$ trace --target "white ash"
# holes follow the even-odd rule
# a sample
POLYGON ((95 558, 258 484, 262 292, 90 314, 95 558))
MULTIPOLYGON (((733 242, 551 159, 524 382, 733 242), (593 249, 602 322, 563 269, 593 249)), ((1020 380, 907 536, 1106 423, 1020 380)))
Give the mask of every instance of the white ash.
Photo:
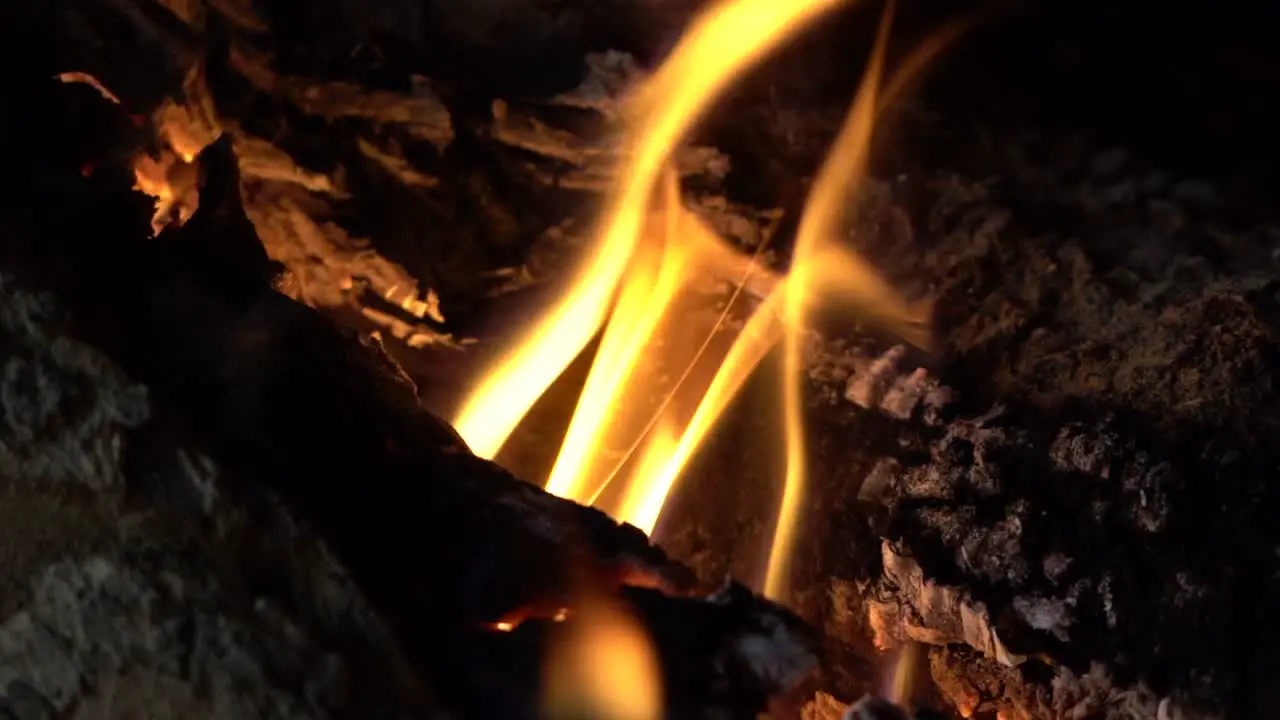
POLYGON ((1019 585, 1027 578, 1029 571, 1027 559, 1022 548, 1024 525, 1030 512, 1030 505, 1024 501, 1017 501, 1007 507, 1006 516, 990 527, 970 527, 963 530, 949 522, 944 531, 953 533, 964 532, 964 537, 960 544, 957 561, 960 568, 991 583, 1019 585))
POLYGON ((970 421, 960 420, 948 424, 946 433, 931 445, 932 462, 907 468, 899 477, 896 487, 901 496, 916 499, 946 500, 955 497, 956 493, 963 490, 984 498, 1000 496, 1006 489, 1003 467, 994 456, 1000 449, 1011 443, 1017 444, 1026 440, 1019 432, 999 427, 986 427, 987 418, 978 418, 970 421))
POLYGON ((854 372, 846 388, 846 398, 861 407, 868 409, 879 406, 892 385, 898 378, 896 365, 905 353, 905 346, 895 346, 876 358, 860 372, 854 372))
POLYGON ((1172 698, 1159 696, 1144 685, 1117 687, 1105 667, 1095 663, 1086 674, 1076 675, 1064 667, 1058 670, 1051 684, 1051 697, 1042 706, 1043 716, 1071 720, 1083 720, 1096 718, 1100 720, 1219 720, 1218 716, 1194 712, 1184 708, 1172 698))
POLYGON ((1133 454, 1132 458, 1123 470, 1123 487, 1130 500, 1130 505, 1136 524, 1149 533, 1158 533, 1166 527, 1170 511, 1169 489, 1175 486, 1178 481, 1176 472, 1168 461, 1154 462, 1146 452, 1138 452, 1133 454))
POLYGON ((1208 594, 1210 589, 1204 585, 1193 581, 1188 572, 1180 572, 1174 575, 1179 590, 1174 596, 1172 602, 1179 607, 1186 607, 1202 601, 1208 594))
POLYGON ((1193 710, 1174 697, 1162 696, 1143 683, 1118 685, 1103 664, 1095 663, 1082 675, 1063 667, 1055 668, 1053 677, 1046 687, 1028 687, 1016 668, 1003 667, 947 649, 934 649, 930 654, 930 666, 942 694, 967 717, 977 712, 992 713, 1011 720, 1221 720, 1219 716, 1193 710), (973 668, 974 674, 956 673, 961 662, 973 668))
POLYGON ((1072 563, 1072 559, 1060 553, 1050 553, 1044 557, 1042 564, 1043 573, 1046 579, 1055 584, 1061 579, 1070 567, 1072 563))
POLYGON ((884 573, 867 604, 868 621, 878 647, 891 648, 907 640, 933 645, 963 643, 1006 666, 1019 665, 1025 658, 1010 652, 997 635, 985 605, 970 598, 966 590, 939 584, 926 578, 924 572, 916 562, 898 552, 887 540, 881 546, 884 573))
POLYGON ((898 493, 889 494, 881 493, 886 498, 891 507, 899 495, 916 500, 948 500, 954 496, 956 476, 932 465, 921 467, 912 467, 896 476, 897 483, 892 487, 898 493))
POLYGON ((164 442, 165 438, 153 430, 141 436, 130 478, 130 488, 139 497, 145 496, 149 502, 165 509, 197 518, 212 518, 226 508, 226 497, 221 488, 222 473, 210 457, 203 453, 186 447, 175 447, 164 442))
POLYGON ((1061 599, 1037 596, 1018 596, 1013 599, 1012 606, 1019 616, 1030 628, 1051 633, 1064 643, 1068 641, 1068 629, 1074 622, 1068 602, 1061 599))
POLYGON ((919 411, 924 422, 931 425, 941 423, 941 410, 953 401, 952 392, 921 368, 904 372, 898 367, 906 352, 905 346, 897 345, 878 355, 873 355, 861 349, 847 345, 845 340, 838 338, 826 339, 815 335, 813 347, 808 355, 810 379, 819 384, 840 384, 845 399, 865 409, 877 410, 892 418, 906 421, 919 411))
POLYGON ((640 84, 647 75, 631 54, 613 50, 589 54, 583 59, 588 69, 587 77, 575 88, 552 99, 551 104, 593 110, 612 120, 620 119, 621 104, 627 93, 640 84))
POLYGON ((1108 628, 1113 629, 1117 627, 1118 621, 1112 589, 1112 580, 1110 576, 1105 576, 1098 582, 1098 592, 1101 597, 1104 612, 1108 628))
MULTIPOLYGON (((912 528, 913 553, 926 553, 932 563, 944 563, 947 578, 957 572, 971 592, 984 587, 983 599, 1001 604, 989 608, 991 615, 1069 643, 1083 642, 1081 634, 1100 624, 1113 633, 1135 623, 1148 623, 1147 606, 1134 600, 1136 593, 1160 603, 1161 612, 1188 617, 1209 606, 1211 596, 1191 570, 1173 573, 1157 587, 1133 587, 1107 557, 1086 561, 1072 552, 1100 541, 1065 541, 1044 533, 1041 519, 1062 510, 1062 501, 1077 503, 1070 509, 1084 519, 1077 532, 1092 538, 1112 537, 1127 525, 1138 535, 1165 532, 1171 510, 1168 495, 1182 481, 1170 463, 1158 462, 1130 436, 1122 435, 1109 418, 1094 424, 1073 423, 1048 431, 1003 425, 1005 415, 995 411, 984 417, 952 422, 929 445, 930 461, 915 464, 901 459, 879 496, 892 514, 912 528), (1065 494, 1044 492, 1057 484, 1065 494)), ((877 627, 924 625, 924 629, 912 629, 915 639, 928 642, 956 636, 954 615, 932 614, 915 606, 928 603, 918 591, 903 592, 898 581, 884 580, 874 593, 869 617, 877 627)), ((985 643, 981 635, 965 643, 981 650, 985 643)), ((886 577, 896 572, 888 556, 884 563, 886 577)), ((1159 698, 1152 698, 1148 707, 1153 713, 1159 698)), ((1067 713, 1045 717, 1086 717, 1067 713)))
POLYGON ((1080 424, 1064 426, 1049 449, 1049 457, 1060 471, 1072 471, 1105 477, 1110 475, 1109 462, 1115 454, 1115 438, 1111 436, 1086 433, 1080 424))
POLYGON ((0 274, 0 292, 6 301, 0 304, 0 338, 5 348, 0 367, 0 476, 32 482, 68 483, 87 486, 96 490, 119 489, 122 484, 120 461, 127 430, 140 426, 150 414, 146 388, 131 381, 97 350, 56 332, 59 316, 50 296, 17 288, 11 278, 0 274))
MULTIPOLYGON (((1112 479, 1115 473, 1127 504, 1128 515, 1136 526, 1149 533, 1158 533, 1166 527, 1171 508, 1168 493, 1182 482, 1172 465, 1166 461, 1154 462, 1148 452, 1135 447, 1132 441, 1123 441, 1113 426, 1113 418, 1106 418, 1091 427, 1074 422, 1063 427, 1049 449, 1049 456, 1058 471, 1082 473, 1104 479, 1112 479)), ((1097 501, 1094 512, 1100 518, 1110 511, 1110 503, 1097 501)))
POLYGON ((218 483, 220 474, 218 468, 209 457, 198 453, 193 453, 180 449, 177 454, 182 473, 187 482, 177 486, 189 490, 189 503, 198 514, 208 515, 212 513, 219 498, 218 483))

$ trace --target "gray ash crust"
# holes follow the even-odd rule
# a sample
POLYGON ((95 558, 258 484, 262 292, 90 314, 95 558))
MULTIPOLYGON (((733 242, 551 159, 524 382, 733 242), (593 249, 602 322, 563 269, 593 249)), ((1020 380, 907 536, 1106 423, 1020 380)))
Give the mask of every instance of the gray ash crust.
MULTIPOLYGON (((1003 640, 1082 674, 1099 661, 1122 682, 1139 679, 1192 705, 1233 712, 1259 712, 1251 697, 1273 661, 1265 647, 1274 627, 1278 537, 1269 516, 1278 499, 1271 480, 1278 457, 1268 441, 1275 429, 1275 269, 1273 226, 1232 227, 1216 223, 1224 202, 1206 184, 1162 175, 1117 151, 1097 153, 1063 168, 1030 166, 1012 142, 1006 178, 993 183, 963 183, 950 176, 885 184, 880 226, 899 230, 864 234, 881 264, 929 284, 938 298, 939 334, 950 356, 941 377, 962 393, 946 428, 903 430, 904 448, 880 447, 902 467, 888 487, 885 525, 876 527, 939 581, 964 588, 989 606, 1003 640), (1006 411, 975 425, 998 402, 1006 411)), ((875 555, 863 552, 864 572, 877 573, 875 555)))
MULTIPOLYGON (((979 707, 1048 712, 1114 712, 1116 717, 1148 717, 1157 712, 1259 712, 1258 688, 1276 661, 1266 646, 1274 632, 1280 538, 1268 516, 1280 500, 1270 479, 1279 459, 1269 440, 1276 428, 1276 223, 1239 224, 1229 199, 1200 179, 1172 176, 1120 149, 1097 149, 1081 138, 1047 138, 1027 133, 984 158, 987 181, 966 180, 964 169, 899 172, 888 166, 864 190, 853 241, 908 293, 935 297, 940 354, 923 358, 923 366, 955 394, 940 426, 919 412, 905 420, 845 403, 851 368, 881 356, 891 343, 845 327, 827 332, 811 366, 810 423, 815 427, 814 474, 799 556, 796 597, 805 614, 876 661, 862 609, 881 569, 881 537, 922 566, 927 576, 985 605, 998 638, 1029 661, 1014 669, 942 648, 935 652, 934 675, 954 692, 981 687, 979 707), (878 473, 884 486, 879 498, 858 500, 858 487, 878 473)), ((768 503, 745 503, 737 521, 697 519, 697 511, 727 492, 709 476, 733 467, 734 486, 772 486, 720 440, 685 484, 707 483, 679 516, 687 527, 663 542, 712 574, 732 569, 750 578, 746 557, 767 532, 768 503)), ((725 435, 762 431, 737 415, 765 412, 748 403, 726 421, 725 435)), ((834 667, 832 685, 851 700, 862 690, 857 681, 841 683, 834 667)), ((909 374, 922 358, 906 358, 898 367, 909 374)))
MULTIPOLYGON (((1118 421, 1065 425, 1057 433, 1028 431, 1027 424, 1012 419, 980 425, 953 424, 932 444, 930 462, 905 469, 885 494, 889 519, 885 534, 940 584, 963 588, 970 600, 986 606, 999 638, 1014 654, 1049 657, 1053 663, 1083 673, 1093 661, 1104 663, 1120 683, 1139 679, 1160 690, 1202 700, 1221 700, 1236 690, 1243 648, 1257 645, 1256 628, 1264 624, 1275 599, 1265 584, 1275 571, 1275 557, 1258 557, 1259 539, 1245 528, 1259 526, 1241 518, 1223 528, 1204 518, 1206 502, 1227 500, 1203 498, 1191 484, 1207 459, 1152 460, 1153 453, 1125 436, 1118 421)), ((1176 458, 1178 453, 1156 450, 1157 457, 1176 458)))
POLYGON ((0 545, 0 718, 163 716, 202 718, 262 718, 438 716, 388 648, 394 646, 345 573, 315 537, 268 497, 247 503, 227 494, 227 477, 163 418, 155 418, 146 392, 100 352, 64 333, 65 318, 48 295, 27 291, 6 275, 0 281, 4 310, 0 316, 5 389, 0 399, 4 427, 0 545))

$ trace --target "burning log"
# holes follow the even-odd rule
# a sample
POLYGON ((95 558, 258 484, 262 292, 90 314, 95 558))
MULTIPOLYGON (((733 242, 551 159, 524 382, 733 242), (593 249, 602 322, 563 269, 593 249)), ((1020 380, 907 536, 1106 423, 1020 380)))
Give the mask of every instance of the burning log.
MULTIPOLYGON (((1039 716, 1201 717, 1199 708, 1265 712, 1250 693, 1274 662, 1274 652, 1260 647, 1275 601, 1273 452, 1265 439, 1274 429, 1274 258, 1262 235, 1236 235, 1196 219, 1210 192, 1143 167, 1122 178, 1125 156, 1111 153, 1053 176, 1020 155, 1020 144, 984 141, 975 176, 1006 175, 1003 186, 915 168, 860 188, 854 245, 870 254, 904 296, 933 296, 939 352, 923 371, 912 357, 847 323, 804 334, 810 478, 791 602, 823 630, 829 663, 818 683, 845 702, 875 688, 880 646, 929 643, 931 675, 949 704, 963 711, 1039 716)), ((283 58, 266 51, 291 23, 273 29, 246 6, 217 2, 174 25, 151 6, 122 13, 166 48, 165 76, 189 79, 183 105, 204 103, 194 79, 207 77, 218 130, 233 142, 244 208, 269 256, 288 269, 273 279, 288 295, 336 314, 347 311, 403 341, 361 352, 393 354, 425 391, 439 365, 477 362, 457 332, 480 299, 523 305, 531 284, 555 287, 592 235, 572 206, 596 203, 625 155, 613 130, 628 120, 625 99, 642 65, 621 52, 588 55, 588 79, 535 92, 513 80, 531 39, 501 48, 502 29, 481 23, 449 46, 479 64, 474 82, 415 51, 413 8, 392 3, 371 23, 396 40, 351 51, 378 61, 350 64, 316 38, 294 38, 313 51, 283 58)), ((244 367, 244 357, 349 354, 349 343, 322 341, 318 322, 256 295, 271 271, 255 248, 192 245, 226 226, 196 211, 156 257, 128 257, 160 275, 221 263, 221 279, 201 286, 254 319, 237 327, 175 281, 160 308, 134 297, 139 318, 167 317, 164 336, 193 338, 174 308, 257 350, 226 350, 211 341, 169 351, 194 368, 175 394, 223 411, 208 423, 288 443, 251 452, 249 476, 263 455, 309 454, 316 439, 357 444, 376 457, 400 458, 405 446, 457 447, 447 427, 316 429, 309 444, 278 415, 265 417, 255 391, 282 370, 244 367), (251 345, 261 330, 288 339, 282 352, 251 345), (397 448, 377 448, 373 436, 399 438, 397 448)), ((730 440, 710 440, 656 534, 673 553, 713 577, 756 556, 774 507, 729 512, 728 502, 756 487, 774 489, 774 457, 740 439, 778 414, 729 408, 730 440)), ((682 146, 671 155, 688 213, 741 254, 692 281, 706 297, 747 296, 750 312, 778 289, 787 267, 769 250, 785 240, 787 214, 727 200, 720 184, 745 153, 682 146), (769 270, 743 274, 743 256, 769 270)), ((600 577, 682 588, 674 570, 600 516, 560 518, 578 533, 546 539, 544 496, 522 490, 496 516, 541 538, 532 555, 603 561, 600 577)), ((509 629, 472 637, 487 670, 558 630, 568 580, 525 576, 523 559, 499 538, 493 577, 513 578, 505 592, 478 590, 491 604, 472 619, 509 629)), ((769 100, 763 154, 787 156, 794 148, 824 148, 844 109, 781 107, 769 100)), ((384 541, 410 543, 366 507, 360 521, 377 528, 340 536, 355 570, 370 566, 384 541)), ((554 29, 600 23, 573 3, 547 13, 570 22, 539 24, 565 66, 578 65, 585 49, 554 29)), ((177 199, 195 201, 196 165, 164 137, 163 176, 177 199)), ((324 525, 343 527, 346 496, 288 484, 286 496, 312 497, 324 525)), ((659 604, 697 615, 706 602, 629 588, 626 598, 648 618, 659 604)), ((333 379, 290 364, 300 379, 268 404, 311 406, 310 387, 333 379)), ((415 514, 406 504, 387 511, 397 527, 425 523, 441 539, 451 527, 443 510, 415 514)), ((714 326, 742 330, 741 318, 716 308, 680 316, 698 337, 714 326)), ((502 474, 460 452, 432 465, 447 477, 502 474)), ((408 387, 346 388, 364 416, 408 387)), ((399 598, 375 573, 372 589, 399 619, 431 600, 399 598)), ((795 185, 821 159, 791 157, 795 185)), ((129 112, 139 94, 104 75, 129 112)), ((215 146, 204 160, 225 176, 226 147, 215 146)), ((316 36, 350 39, 359 31, 330 27, 316 36)), ((127 112, 104 123, 127 137, 127 112)), ((748 634, 773 625, 747 612, 748 634)), ((370 375, 369 357, 363 357, 348 374, 370 375)), ((516 3, 519 13, 539 15, 541 3, 516 3)), ((504 677, 478 682, 514 688, 521 682, 504 677)), ((833 700, 817 710, 842 713, 845 703, 833 700)), ((682 676, 663 680, 678 689, 693 682, 682 676)), ((375 371, 402 378, 393 363, 375 371)), ((482 496, 510 483, 486 482, 482 496)))
MULTIPOLYGON (((661 663, 667 709, 680 716, 746 716, 755 712, 767 696, 795 682, 812 660, 805 631, 786 611, 734 586, 711 596, 695 593, 687 572, 656 549, 636 529, 618 525, 601 513, 550 496, 469 453, 453 430, 418 407, 413 389, 374 342, 363 346, 312 311, 270 291, 273 269, 239 203, 237 165, 227 137, 205 148, 198 159, 200 205, 185 224, 150 240, 140 203, 123 171, 106 168, 84 179, 73 166, 25 154, 34 192, 17 200, 29 209, 26 233, 5 246, 6 265, 53 287, 83 333, 149 387, 159 404, 182 409, 223 470, 276 493, 318 531, 401 638, 404 647, 449 704, 472 716, 535 710, 538 674, 537 621, 505 634, 484 628, 530 605, 568 607, 573 625, 572 574, 586 572, 586 582, 619 588, 652 640, 661 663), (386 561, 396 551, 421 559, 411 570, 386 561), (636 590, 636 584, 661 588, 664 592, 636 590)), ((42 113, 64 109, 76 90, 50 80, 27 83, 42 113)), ((39 138, 46 115, 12 114, 6 119, 25 139, 39 138)))

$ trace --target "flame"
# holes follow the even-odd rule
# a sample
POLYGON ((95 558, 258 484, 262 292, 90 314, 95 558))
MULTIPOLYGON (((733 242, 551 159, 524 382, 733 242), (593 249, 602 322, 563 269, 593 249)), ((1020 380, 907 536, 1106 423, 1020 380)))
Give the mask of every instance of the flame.
POLYGON ((815 306, 837 303, 873 318, 908 342, 927 348, 929 306, 904 300, 863 260, 838 242, 848 221, 846 210, 864 172, 877 113, 954 33, 939 36, 908 58, 882 95, 879 86, 894 4, 885 11, 863 82, 842 129, 816 179, 799 226, 790 270, 782 277, 760 267, 757 258, 741 254, 682 204, 677 176, 668 167, 669 156, 717 95, 773 48, 838 5, 842 0, 722 0, 698 18, 667 60, 632 96, 625 129, 629 154, 618 171, 587 259, 561 298, 479 383, 454 420, 456 428, 478 455, 493 458, 531 406, 599 331, 601 341, 546 488, 556 495, 599 506, 652 535, 670 490, 721 414, 768 352, 780 342, 783 348, 784 437, 787 463, 764 589, 771 598, 783 595, 805 479, 803 401, 805 328, 815 306), (738 289, 722 315, 701 342, 684 337, 694 281, 707 276, 734 280, 738 289), (728 342, 727 314, 743 310, 742 288, 769 288, 728 342), (609 485, 622 477, 621 490, 609 485))
POLYGON ((906 706, 912 698, 918 669, 923 657, 923 647, 918 643, 909 641, 903 645, 893 662, 893 670, 885 697, 891 702, 900 706, 906 706))
POLYGON ((188 100, 183 104, 167 98, 151 116, 157 132, 157 148, 154 154, 143 152, 134 158, 135 188, 157 201, 152 221, 153 234, 157 235, 170 224, 181 226, 192 217, 199 204, 197 157, 203 149, 217 140, 223 130, 214 113, 211 97, 205 85, 201 69, 198 65, 192 68, 184 82, 184 92, 188 100))
MULTIPOLYGON (((609 426, 610 409, 617 405, 622 392, 634 373, 641 355, 682 285, 691 254, 678 241, 679 215, 672 211, 661 213, 661 233, 650 241, 638 243, 629 262, 631 271, 623 281, 573 418, 546 486, 550 493, 570 497, 583 497, 593 451, 609 426)), ((661 201, 665 208, 679 204, 678 189, 674 175, 667 171, 661 201)))
POLYGON ((662 682, 656 653, 647 634, 634 617, 612 598, 594 595, 575 608, 571 621, 564 624, 553 638, 546 658, 543 688, 543 716, 551 718, 598 718, 602 720, 657 720, 663 716, 662 682))
POLYGON ((718 3, 698 18, 668 59, 636 96, 631 131, 625 143, 631 152, 607 198, 596 247, 566 294, 514 349, 500 366, 487 373, 453 423, 477 455, 492 458, 530 407, 590 341, 606 319, 618 282, 635 250, 649 204, 667 160, 679 141, 706 111, 711 101, 739 74, 756 63, 765 53, 844 0, 809 0, 781 3, 771 0, 732 0, 718 3))
MULTIPOLYGON (((816 283, 819 268, 810 261, 839 235, 850 190, 865 167, 874 122, 878 85, 893 7, 891 1, 884 15, 867 71, 848 117, 815 182, 798 227, 793 258, 783 301, 787 323, 783 341, 783 394, 786 458, 785 484, 766 575, 765 594, 775 598, 782 593, 787 580, 788 559, 794 541, 796 516, 802 498, 805 470, 803 399, 804 367, 802 325, 806 321, 805 290, 816 283)), ((850 287, 862 287, 869 297, 889 307, 889 317, 910 318, 912 313, 869 269, 856 262, 849 262, 853 275, 847 279, 850 287)))

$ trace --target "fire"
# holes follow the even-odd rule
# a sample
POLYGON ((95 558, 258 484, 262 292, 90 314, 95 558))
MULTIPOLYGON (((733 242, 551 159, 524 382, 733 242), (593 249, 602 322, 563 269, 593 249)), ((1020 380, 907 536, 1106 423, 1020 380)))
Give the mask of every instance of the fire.
MULTIPOLYGON (((879 83, 893 6, 885 14, 866 75, 845 124, 815 182, 799 227, 789 272, 779 278, 735 250, 682 204, 677 178, 668 168, 669 156, 720 93, 771 50, 840 4, 842 0, 722 0, 697 19, 667 60, 633 96, 624 129, 629 155, 619 168, 589 254, 562 297, 478 384, 453 422, 477 455, 493 458, 532 405, 599 332, 599 347, 546 488, 554 494, 599 507, 651 534, 669 492, 696 449, 763 357, 781 341, 783 348, 784 434, 787 464, 765 590, 773 598, 783 594, 797 511, 802 502, 805 472, 803 398, 805 324, 816 304, 837 302, 861 310, 915 345, 927 346, 928 307, 903 301, 862 259, 838 244, 850 201, 865 168, 875 118, 882 101, 879 83), (734 280, 740 290, 750 280, 772 285, 729 344, 713 342, 727 330, 724 316, 703 342, 687 342, 680 335, 693 284, 706 275, 734 280), (624 478, 622 490, 608 489, 616 478, 624 478)), ((935 41, 904 63, 909 74, 940 46, 935 41)), ((902 87, 902 73, 889 84, 890 96, 902 87)), ((741 312, 744 298, 735 296, 730 307, 741 312)))
MULTIPOLYGON (((201 68, 197 63, 184 78, 183 89, 187 102, 180 102, 167 97, 150 118, 157 129, 156 152, 141 152, 131 160, 135 177, 135 189, 153 198, 156 206, 152 221, 153 234, 157 235, 172 222, 181 225, 191 218, 198 205, 196 158, 202 150, 217 139, 223 131, 216 117, 201 68)), ((92 87, 107 101, 118 106, 123 106, 122 100, 91 75, 81 72, 65 72, 56 76, 61 82, 83 84, 92 87)), ((147 121, 145 117, 129 115, 139 127, 147 121)))
POLYGON ((923 656, 923 649, 918 642, 906 642, 900 650, 892 665, 893 670, 885 697, 890 701, 900 706, 905 706, 910 702, 914 688, 919 664, 923 656))
POLYGON ((600 718, 606 720, 657 720, 664 715, 661 677, 657 655, 643 627, 613 598, 596 596, 588 599, 574 611, 571 622, 564 623, 552 640, 546 660, 543 688, 543 716, 554 718, 600 718))
MULTIPOLYGON (((665 165, 674 148, 709 107, 710 101, 744 70, 759 61, 766 52, 843 0, 811 0, 781 4, 770 0, 738 0, 716 4, 701 17, 635 99, 628 142, 630 154, 609 195, 595 248, 566 294, 509 355, 508 359, 485 377, 454 423, 476 454, 492 458, 533 403, 586 346, 608 317, 617 286, 640 240, 647 211, 665 165)), ((606 367, 597 362, 601 375, 627 375, 630 367, 606 367)), ((554 488, 569 497, 579 497, 564 487, 554 488)))

